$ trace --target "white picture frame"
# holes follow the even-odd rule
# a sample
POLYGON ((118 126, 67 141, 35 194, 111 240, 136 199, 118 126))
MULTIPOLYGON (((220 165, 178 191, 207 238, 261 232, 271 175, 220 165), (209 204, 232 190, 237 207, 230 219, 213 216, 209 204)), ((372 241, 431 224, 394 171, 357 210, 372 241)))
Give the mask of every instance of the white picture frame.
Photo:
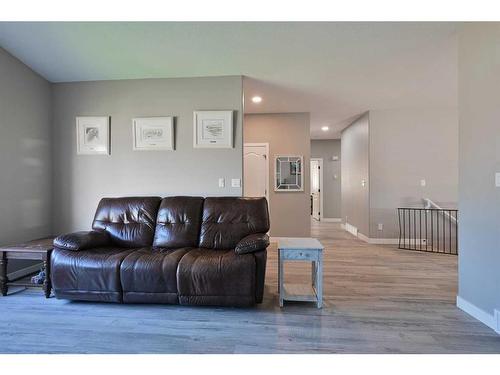
POLYGON ((193 118, 193 144, 194 148, 233 148, 233 110, 224 110, 222 111, 194 111, 193 118))
POLYGON ((133 132, 133 151, 174 151, 174 118, 171 116, 166 116, 164 117, 145 117, 135 118, 132 120, 133 132))
POLYGON ((110 155, 110 116, 78 116, 76 120, 77 155, 110 155))

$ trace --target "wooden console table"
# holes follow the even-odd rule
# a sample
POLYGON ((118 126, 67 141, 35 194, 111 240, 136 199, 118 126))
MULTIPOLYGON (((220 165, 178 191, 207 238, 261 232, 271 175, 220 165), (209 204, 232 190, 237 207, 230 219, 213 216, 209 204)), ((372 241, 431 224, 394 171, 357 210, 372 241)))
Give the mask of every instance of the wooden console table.
POLYGON ((305 301, 316 302, 318 308, 322 308, 323 278, 322 270, 323 256, 323 246, 317 239, 311 238, 283 238, 278 241, 278 256, 279 260, 278 279, 279 303, 282 308, 284 301, 305 301), (311 285, 305 285, 285 284, 284 279, 284 261, 308 261, 312 263, 312 281, 311 285))
POLYGON ((17 286, 32 287, 37 286, 36 284, 21 282, 17 281, 21 278, 13 280, 9 280, 7 274, 7 267, 8 261, 12 259, 33 260, 42 260, 46 275, 44 283, 42 286, 46 298, 50 297, 52 287, 50 277, 50 258, 53 247, 53 238, 46 238, 32 241, 26 243, 9 246, 0 247, 0 292, 3 297, 7 295, 9 286, 17 286))

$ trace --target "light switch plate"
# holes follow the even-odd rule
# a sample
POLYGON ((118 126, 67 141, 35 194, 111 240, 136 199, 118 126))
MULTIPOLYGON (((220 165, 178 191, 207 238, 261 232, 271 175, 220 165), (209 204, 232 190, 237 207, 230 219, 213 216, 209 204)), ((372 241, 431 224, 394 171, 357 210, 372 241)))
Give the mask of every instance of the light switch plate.
POLYGON ((223 178, 219 178, 218 182, 219 188, 224 188, 225 186, 225 179, 223 178))
POLYGON ((425 187, 426 185, 426 180, 425 179, 421 179, 420 182, 421 187, 425 187))
POLYGON ((378 231, 383 231, 383 223, 378 223, 378 231))
POLYGON ((500 187, 500 173, 496 173, 495 176, 495 185, 496 187, 500 187))
POLYGON ((241 187, 241 180, 239 179, 232 179, 231 181, 231 185, 233 188, 237 188, 241 187))

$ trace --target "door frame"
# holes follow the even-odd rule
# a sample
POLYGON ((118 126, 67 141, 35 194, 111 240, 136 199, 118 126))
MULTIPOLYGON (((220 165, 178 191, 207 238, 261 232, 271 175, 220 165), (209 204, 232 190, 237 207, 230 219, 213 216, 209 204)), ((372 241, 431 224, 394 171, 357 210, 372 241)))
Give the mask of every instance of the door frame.
MULTIPOLYGON (((319 190, 320 208, 319 220, 320 222, 323 218, 324 214, 324 208, 323 191, 324 193, 323 184, 323 178, 324 174, 323 169, 323 158, 310 158, 310 164, 311 164, 312 161, 318 161, 319 169, 320 183, 319 190)), ((310 174, 309 179, 311 179, 311 173, 312 169, 310 165, 310 174)), ((311 195, 311 190, 310 193, 311 195)))
MULTIPOLYGON (((259 147, 263 146, 265 147, 266 157, 266 165, 265 163, 266 173, 265 185, 266 187, 266 199, 268 203, 268 208, 270 211, 270 206, 269 193, 270 195, 269 186, 269 143, 244 143, 243 146, 243 170, 244 168, 244 159, 245 147, 248 146, 255 146, 259 147)), ((244 194, 244 187, 245 181, 243 181, 243 185, 242 194, 244 194)), ((243 177, 244 175, 244 170, 243 172, 243 177)))

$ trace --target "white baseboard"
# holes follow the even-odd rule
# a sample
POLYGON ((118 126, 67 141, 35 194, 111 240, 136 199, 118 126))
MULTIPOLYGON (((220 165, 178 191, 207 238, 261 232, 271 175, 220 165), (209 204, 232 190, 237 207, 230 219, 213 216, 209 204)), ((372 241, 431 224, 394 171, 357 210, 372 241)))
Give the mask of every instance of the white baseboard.
POLYGON ((495 310, 495 315, 490 314, 479 308, 473 304, 464 299, 457 295, 456 304, 458 308, 465 312, 495 331, 496 333, 500 334, 499 319, 500 312, 497 310, 495 310))
POLYGON ((9 280, 14 280, 33 273, 39 271, 42 267, 42 263, 37 263, 37 264, 27 267, 21 269, 14 272, 8 274, 7 276, 9 280))
POLYGON ((395 244, 399 244, 399 239, 397 238, 370 238, 366 236, 361 233, 358 233, 358 238, 370 244, 389 244, 393 245, 395 244))
POLYGON ((341 218, 328 218, 324 217, 320 219, 322 220, 320 221, 327 222, 333 222, 337 223, 342 221, 341 218))
POLYGON ((357 237, 363 241, 370 244, 399 244, 399 239, 397 238, 370 238, 358 231, 358 229, 354 226, 348 223, 344 223, 346 224, 340 224, 343 229, 357 237))
POLYGON ((494 317, 496 324, 496 325, 495 329, 496 333, 500 334, 500 310, 495 309, 494 312, 494 317))

